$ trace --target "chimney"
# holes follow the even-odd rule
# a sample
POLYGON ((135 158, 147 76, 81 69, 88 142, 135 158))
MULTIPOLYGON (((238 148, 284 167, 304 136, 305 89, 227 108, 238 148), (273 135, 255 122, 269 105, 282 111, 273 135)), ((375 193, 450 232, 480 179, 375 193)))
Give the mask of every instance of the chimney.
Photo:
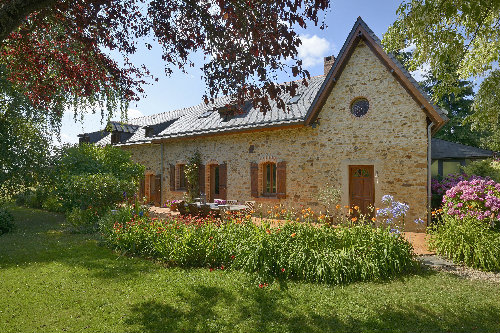
POLYGON ((335 57, 333 55, 331 56, 324 57, 324 75, 327 75, 333 65, 335 61, 335 57))

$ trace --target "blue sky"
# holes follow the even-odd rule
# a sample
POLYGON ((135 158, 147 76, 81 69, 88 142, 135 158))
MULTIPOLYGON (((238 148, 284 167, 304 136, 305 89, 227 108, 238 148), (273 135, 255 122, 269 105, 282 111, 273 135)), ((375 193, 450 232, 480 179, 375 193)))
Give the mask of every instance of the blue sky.
MULTIPOLYGON (((346 0, 338 1, 332 0, 331 9, 324 15, 328 27, 324 31, 312 25, 305 30, 297 31, 302 37, 303 44, 299 50, 299 56, 312 76, 323 74, 323 56, 337 55, 358 16, 361 16, 371 29, 381 38, 388 28, 396 19, 396 11, 401 1, 383 0, 346 0)), ((204 82, 201 78, 202 71, 197 68, 202 67, 203 61, 202 56, 192 55, 196 66, 186 74, 176 70, 169 78, 164 73, 164 66, 159 49, 148 50, 144 48, 131 58, 136 65, 145 64, 159 81, 144 87, 147 95, 136 103, 130 104, 128 119, 140 116, 164 112, 194 105, 200 103, 205 90, 204 82)), ((85 114, 83 122, 75 122, 72 112, 66 112, 63 119, 61 130, 61 142, 66 143, 74 143, 78 141, 77 134, 95 131, 103 127, 99 109, 95 114, 89 113, 85 114)), ((291 79, 286 75, 282 74, 277 78, 282 83, 291 79)))

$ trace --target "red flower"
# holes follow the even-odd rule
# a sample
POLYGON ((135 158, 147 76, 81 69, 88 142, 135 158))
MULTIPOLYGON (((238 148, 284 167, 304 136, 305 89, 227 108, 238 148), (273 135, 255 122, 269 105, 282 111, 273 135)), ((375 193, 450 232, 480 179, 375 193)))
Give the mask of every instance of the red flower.
POLYGON ((282 268, 281 271, 284 272, 285 272, 285 268, 282 268))
POLYGON ((222 270, 224 270, 224 266, 223 265, 219 268, 222 270))
POLYGON ((234 260, 235 258, 234 254, 233 256, 232 254, 231 259, 234 260))

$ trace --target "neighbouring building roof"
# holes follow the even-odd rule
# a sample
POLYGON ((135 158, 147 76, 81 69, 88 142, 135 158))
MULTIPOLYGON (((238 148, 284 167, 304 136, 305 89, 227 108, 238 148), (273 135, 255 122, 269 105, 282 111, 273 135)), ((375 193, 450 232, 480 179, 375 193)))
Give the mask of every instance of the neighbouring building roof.
MULTIPOLYGON (((268 128, 294 125, 301 126, 313 124, 326 99, 356 46, 363 39, 405 88, 420 105, 429 118, 434 122, 433 133, 439 129, 447 120, 445 113, 431 103, 428 97, 418 84, 397 60, 383 51, 380 41, 361 18, 358 18, 328 74, 309 78, 307 86, 300 84, 295 97, 283 94, 282 99, 287 103, 288 111, 280 109, 274 101, 270 101, 271 109, 265 114, 250 105, 245 108, 245 112, 227 117, 220 113, 220 108, 231 102, 229 97, 220 97, 210 104, 201 103, 196 106, 149 116, 132 119, 120 127, 116 123, 112 124, 114 131, 121 131, 132 134, 122 141, 120 145, 127 145, 154 142, 163 139, 242 131, 251 129, 268 128)), ((100 137, 103 131, 89 133, 90 141, 102 145, 111 144, 111 134, 100 137), (100 138, 96 142, 91 138, 100 138)))
POLYGON ((462 159, 485 158, 492 157, 494 153, 493 151, 479 148, 458 143, 456 143, 440 139, 434 138, 432 140, 432 159, 462 159))

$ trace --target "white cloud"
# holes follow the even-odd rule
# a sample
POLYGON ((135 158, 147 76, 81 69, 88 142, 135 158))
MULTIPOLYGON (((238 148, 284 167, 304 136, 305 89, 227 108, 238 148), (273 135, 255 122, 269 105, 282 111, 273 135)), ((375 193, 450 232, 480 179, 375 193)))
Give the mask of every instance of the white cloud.
POLYGON ((136 109, 128 109, 128 119, 139 118, 137 117, 142 117, 144 116, 142 112, 136 109))
POLYGON ((430 64, 426 63, 418 68, 418 69, 412 72, 411 73, 411 74, 416 81, 422 81, 426 79, 425 75, 429 73, 431 68, 430 69, 430 64))
POLYGON ((324 38, 319 37, 316 35, 311 36, 307 35, 300 36, 302 43, 298 49, 298 57, 303 61, 303 65, 305 68, 314 66, 323 63, 323 57, 330 55, 328 52, 331 52, 330 47, 330 43, 324 38))

